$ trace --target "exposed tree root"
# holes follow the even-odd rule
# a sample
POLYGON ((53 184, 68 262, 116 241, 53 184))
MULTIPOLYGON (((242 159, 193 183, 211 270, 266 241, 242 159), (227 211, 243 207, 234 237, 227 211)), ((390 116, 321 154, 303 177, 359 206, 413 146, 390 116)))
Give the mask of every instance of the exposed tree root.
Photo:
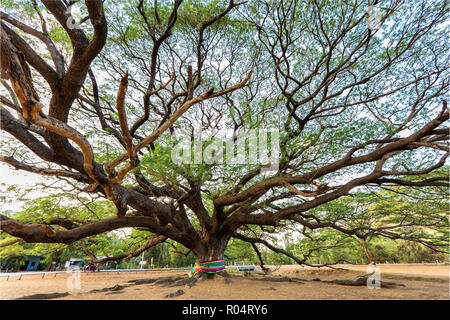
POLYGON ((181 277, 174 277, 176 278, 170 277, 166 277, 159 279, 152 284, 155 285, 159 285, 170 286, 174 283, 180 280, 182 280, 185 278, 181 277))
POLYGON ((234 275, 231 277, 241 278, 245 278, 251 280, 263 281, 278 282, 294 282, 301 283, 304 281, 310 281, 312 280, 308 280, 299 278, 286 277, 288 276, 280 277, 270 277, 264 276, 244 275, 234 275))
MULTIPOLYGON (((108 287, 101 289, 96 289, 89 291, 89 293, 108 292, 107 294, 117 294, 125 288, 138 285, 147 284, 160 285, 168 287, 186 286, 184 287, 189 288, 200 282, 208 280, 222 280, 226 284, 232 283, 230 278, 243 278, 257 281, 280 282, 294 282, 300 284, 313 281, 346 286, 367 286, 370 275, 364 275, 353 280, 343 279, 323 280, 319 278, 309 279, 294 277, 286 277, 288 276, 278 277, 259 276, 251 275, 247 276, 239 275, 232 275, 225 271, 215 274, 209 274, 205 273, 198 279, 194 277, 190 278, 182 277, 170 277, 143 279, 128 280, 129 284, 123 285, 118 284, 112 287, 108 287)), ((36 294, 18 298, 15 300, 29 300, 52 299, 71 295, 67 292, 62 293, 36 294)), ((381 288, 405 287, 405 285, 400 283, 390 282, 380 280, 379 284, 381 288)), ((179 289, 166 295, 166 298, 169 298, 179 296, 186 292, 183 290, 179 289)))
POLYGON ((166 298, 174 297, 179 296, 185 293, 183 290, 180 289, 178 290, 167 295, 166 294, 166 298))
POLYGON ((24 296, 19 298, 13 300, 38 300, 51 299, 68 296, 69 294, 69 292, 65 292, 63 293, 56 293, 40 294, 36 294, 24 296))
POLYGON ((184 277, 163 277, 161 278, 157 278, 141 279, 129 280, 128 283, 134 283, 130 285, 152 284, 157 285, 155 284, 162 285, 171 285, 175 282, 185 279, 184 277))
POLYGON ((127 287, 132 286, 130 285, 120 285, 118 284, 112 287, 108 287, 101 289, 94 289, 88 292, 91 293, 103 292, 114 291, 118 291, 122 290, 127 287))
POLYGON ((190 287, 194 286, 197 282, 198 281, 196 278, 190 277, 192 278, 184 278, 176 281, 168 285, 172 287, 178 286, 182 286, 184 285, 190 287))
MULTIPOLYGON (((368 278, 367 276, 363 276, 353 280, 341 280, 337 279, 333 280, 319 280, 322 282, 331 283, 339 285, 350 286, 367 286, 368 284, 368 278)), ((391 282, 383 281, 382 282, 381 279, 379 284, 381 288, 391 288, 401 286, 401 287, 405 287, 405 285, 400 283, 391 282)))
MULTIPOLYGON (((370 275, 365 275, 353 280, 343 279, 323 280, 319 278, 308 279, 293 277, 286 277, 288 276, 280 277, 270 277, 262 276, 264 277, 250 276, 244 276, 247 278, 250 280, 266 281, 275 282, 294 282, 299 283, 315 281, 340 285, 349 286, 368 286, 368 279, 370 275)), ((402 287, 406 286, 404 284, 392 282, 382 281, 380 279, 380 288, 391 288, 400 286, 402 287)), ((245 277, 240 275, 232 275, 235 277, 243 278, 245 277)))
POLYGON ((136 285, 145 284, 153 283, 157 281, 159 279, 137 279, 133 280, 130 280, 127 282, 132 283, 136 285))

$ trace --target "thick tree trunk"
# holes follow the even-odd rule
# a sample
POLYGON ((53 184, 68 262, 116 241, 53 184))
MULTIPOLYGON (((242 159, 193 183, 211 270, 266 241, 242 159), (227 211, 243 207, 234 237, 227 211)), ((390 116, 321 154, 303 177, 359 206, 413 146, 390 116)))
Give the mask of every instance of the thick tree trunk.
MULTIPOLYGON (((226 241, 224 240, 215 239, 214 241, 204 242, 198 245, 196 249, 193 252, 196 258, 196 263, 214 261, 224 259, 224 253, 228 239, 226 241)), ((225 269, 214 272, 205 272, 201 275, 201 279, 211 279, 215 278, 220 275, 220 276, 229 277, 225 269)))
POLYGON ((198 262, 212 261, 215 260, 224 259, 224 252, 229 239, 229 235, 225 237, 210 237, 208 241, 202 241, 192 250, 196 258, 197 263, 198 262))

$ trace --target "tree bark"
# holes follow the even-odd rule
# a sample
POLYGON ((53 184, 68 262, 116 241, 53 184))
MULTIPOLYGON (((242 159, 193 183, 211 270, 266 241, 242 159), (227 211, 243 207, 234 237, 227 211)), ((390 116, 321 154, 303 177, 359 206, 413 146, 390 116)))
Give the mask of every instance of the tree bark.
POLYGON ((197 262, 213 261, 214 260, 224 259, 224 254, 228 241, 230 237, 229 235, 225 236, 220 236, 217 234, 210 234, 207 241, 203 240, 197 243, 196 247, 191 250, 194 254, 197 262))
POLYGON ((374 264, 374 261, 371 253, 369 249, 365 244, 363 240, 359 238, 357 238, 366 256, 367 257, 370 264, 374 264))

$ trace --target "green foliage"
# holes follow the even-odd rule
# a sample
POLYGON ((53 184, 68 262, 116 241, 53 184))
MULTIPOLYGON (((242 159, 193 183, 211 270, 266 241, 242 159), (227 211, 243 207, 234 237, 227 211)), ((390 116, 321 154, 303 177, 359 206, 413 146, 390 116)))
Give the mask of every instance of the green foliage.
MULTIPOLYGON (((356 47, 367 34, 367 23, 360 23, 343 34, 335 48, 328 53, 324 35, 334 36, 366 14, 366 2, 319 1, 299 0, 282 22, 279 1, 249 1, 204 30, 200 53, 205 53, 201 84, 195 88, 195 97, 207 90, 228 87, 250 70, 255 71, 246 88, 229 96, 195 106, 175 123, 174 128, 204 127, 206 120, 214 122, 214 116, 220 115, 219 129, 281 128, 282 158, 286 168, 296 168, 288 174, 303 174, 341 159, 352 147, 361 143, 365 146, 355 153, 354 157, 373 151, 376 145, 365 142, 372 139, 397 138, 414 131, 432 118, 442 98, 440 82, 446 83, 448 51, 447 28, 441 23, 417 37, 413 33, 437 14, 441 1, 404 2, 366 46, 356 47), (339 69, 353 50, 359 58, 326 80, 322 77, 331 70, 339 69), (281 92, 278 76, 283 72, 288 74, 285 87, 291 96, 281 92), (301 120, 310 119, 312 110, 319 112, 302 127, 291 119, 292 113, 301 120), (300 102, 293 113, 286 109, 290 98, 300 102), (429 73, 438 74, 411 85, 406 84, 429 73), (418 113, 413 122, 409 120, 412 105, 418 113), (397 54, 402 58, 387 66, 397 54), (429 6, 422 14, 419 6, 429 6), (321 8, 320 27, 317 7, 321 8), (360 83, 348 89, 348 83, 360 83), (279 69, 274 79, 275 63, 279 69), (304 79, 314 70, 311 79, 304 79)), ((360 230, 354 235, 331 228, 305 229, 302 238, 285 246, 286 250, 311 263, 329 263, 341 260, 364 264, 367 259, 356 236, 361 237, 377 262, 432 262, 435 257, 443 258, 443 253, 435 254, 427 247, 448 248, 449 231, 447 194, 434 188, 408 189, 396 187, 375 193, 359 189, 355 194, 320 206, 306 212, 307 216, 346 230, 360 230), (388 232, 426 245, 386 239, 388 232)), ((100 104, 110 124, 118 130, 118 116, 114 108, 119 77, 128 69, 130 76, 126 107, 129 124, 133 123, 142 115, 141 94, 147 90, 151 50, 155 47, 148 34, 160 36, 169 21, 174 1, 145 2, 146 22, 136 10, 137 0, 104 1, 108 25, 107 45, 90 67, 97 76, 100 104)), ((152 144, 152 148, 141 150, 139 169, 148 181, 158 186, 166 185, 179 190, 188 189, 191 182, 199 182, 205 207, 212 217, 214 210, 212 199, 228 192, 255 165, 175 164, 171 156, 177 141, 166 133, 152 144)), ((186 66, 197 66, 197 40, 201 26, 226 8, 228 1, 210 0, 185 0, 179 8, 176 22, 159 54, 155 88, 163 84, 173 71, 177 75, 168 88, 174 92, 186 89, 186 66)), ((86 198, 76 191, 56 193, 29 200, 18 187, 10 186, 1 197, 5 204, 12 193, 16 202, 26 201, 22 210, 3 212, 18 221, 26 223, 50 223, 53 218, 65 218, 80 223, 99 221, 115 216, 115 207, 111 202, 86 198)), ((71 257, 85 257, 85 250, 99 256, 111 256, 135 250, 153 235, 147 231, 135 229, 123 236, 113 233, 99 235, 70 245, 17 243, 0 249, 0 258, 34 254, 44 256, 46 263, 66 260, 71 257)), ((113 129, 100 130, 99 123, 85 110, 70 113, 83 135, 92 142, 96 161, 101 164, 116 158, 125 151, 120 145, 112 143, 113 129)), ((179 255, 185 248, 169 240, 144 252, 144 259, 155 266, 180 266, 192 264, 195 259, 192 253, 179 255)), ((385 164, 386 168, 422 170, 435 162, 437 154, 418 148, 392 156, 385 164)), ((2 0, 2 9, 38 30, 41 26, 31 1, 2 0)), ((47 17, 49 35, 68 63, 71 56, 72 43, 64 28, 51 18, 43 5, 38 2, 38 8, 47 17)), ((135 134, 145 136, 157 127, 160 115, 167 110, 168 89, 152 96, 149 120, 135 134)), ((257 263, 258 258, 250 244, 237 240, 231 240, 224 254, 231 260, 257 263)), ((356 176, 373 167, 373 162, 339 170, 316 180, 337 185, 350 176, 356 176)), ((17 141, 2 139, 0 147, 6 156, 13 150, 16 157, 34 162, 32 153, 16 148, 17 141)), ((283 264, 292 260, 258 246, 266 263, 283 264)), ((48 53, 42 54, 44 47, 33 38, 18 31, 51 64, 48 53)), ((82 93, 92 99, 93 84, 87 76, 82 93)), ((448 175, 448 167, 420 177, 429 178, 448 175)), ((290 199, 277 204, 279 208, 295 205, 304 200, 290 199)), ((251 183, 260 182, 269 177, 258 175, 242 187, 244 191, 251 183)), ((82 26, 88 38, 92 37, 92 26, 87 20, 82 26)), ((121 265, 137 267, 140 257, 134 257, 121 265)), ((199 228, 197 217, 187 212, 194 228, 199 228)), ((286 231, 280 226, 272 230, 279 236, 286 231)), ((14 239, 2 232, 1 243, 14 239)), ((82 14, 87 14, 84 2, 78 1, 82 14)), ((215 140, 203 143, 202 152, 215 140)), ((260 232, 253 225, 244 231, 260 232)), ((171 113, 180 105, 178 100, 172 106, 171 113)), ((407 182, 418 177, 400 177, 407 182)), ((47 105, 47 95, 42 94, 43 103, 47 105)), ((200 150, 191 150, 191 158, 200 150)), ((274 193, 286 191, 280 186, 274 193)), ((265 237, 276 243, 277 237, 265 237)), ((39 93, 46 90, 37 85, 39 93)))
POLYGON ((89 200, 75 194, 65 193, 57 193, 46 196, 26 201, 24 205, 24 209, 13 214, 11 218, 15 219, 21 222, 32 223, 48 223, 54 218, 65 218, 74 221, 98 221, 115 215, 115 207, 111 202, 104 200, 96 201, 88 204, 89 200))

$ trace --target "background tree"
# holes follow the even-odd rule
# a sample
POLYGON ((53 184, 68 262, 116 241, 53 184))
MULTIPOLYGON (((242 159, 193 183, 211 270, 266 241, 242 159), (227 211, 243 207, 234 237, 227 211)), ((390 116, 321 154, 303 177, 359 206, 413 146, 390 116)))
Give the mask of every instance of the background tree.
POLYGON ((302 252, 311 252, 309 263, 332 263, 336 261, 344 261, 352 263, 381 263, 390 262, 403 263, 432 262, 449 260, 447 253, 449 224, 448 219, 448 201, 446 193, 434 187, 430 187, 413 190, 398 185, 391 190, 374 193, 357 193, 350 197, 342 198, 324 205, 316 209, 322 211, 327 223, 341 226, 345 230, 357 230, 356 235, 329 228, 305 231, 300 235, 304 236, 296 245, 300 246, 302 252))
MULTIPOLYGON (((117 229, 129 227, 147 231, 151 235, 140 248, 144 250, 169 238, 188 249, 201 261, 223 258, 228 243, 233 237, 251 244, 259 257, 258 246, 263 245, 300 263, 306 261, 268 243, 260 234, 276 234, 277 230, 296 224, 307 230, 331 229, 363 239, 366 233, 387 238, 410 239, 409 234, 387 232, 383 220, 377 228, 337 223, 320 208, 363 187, 374 189, 394 185, 413 187, 448 187, 448 173, 437 170, 445 165, 448 152, 448 109, 444 96, 448 87, 448 47, 445 22, 448 12, 447 1, 333 1, 303 0, 234 2, 202 1, 147 2, 127 0, 113 1, 44 1, 7 2, 1 17, 1 74, 4 93, 1 97, 1 128, 6 134, 0 160, 18 169, 52 177, 60 187, 71 186, 73 196, 81 193, 106 199, 115 208, 102 218, 77 221, 70 214, 63 219, 21 222, 4 214, 0 215, 1 230, 26 242, 70 243, 117 229), (232 165, 218 163, 178 164, 171 161, 170 153, 177 140, 170 134, 181 128, 192 136, 199 129, 217 140, 221 131, 229 130, 234 138, 250 129, 275 128, 280 131, 279 170, 265 171, 269 163, 232 165), (80 23, 76 23, 69 8, 80 7, 80 23), (371 9, 376 10, 375 25, 371 9)), ((436 244, 419 232, 414 239, 436 249, 436 244)), ((419 224, 429 225, 426 219, 417 219, 412 227, 424 230, 419 224)), ((137 248, 131 255, 143 252, 137 248)))

